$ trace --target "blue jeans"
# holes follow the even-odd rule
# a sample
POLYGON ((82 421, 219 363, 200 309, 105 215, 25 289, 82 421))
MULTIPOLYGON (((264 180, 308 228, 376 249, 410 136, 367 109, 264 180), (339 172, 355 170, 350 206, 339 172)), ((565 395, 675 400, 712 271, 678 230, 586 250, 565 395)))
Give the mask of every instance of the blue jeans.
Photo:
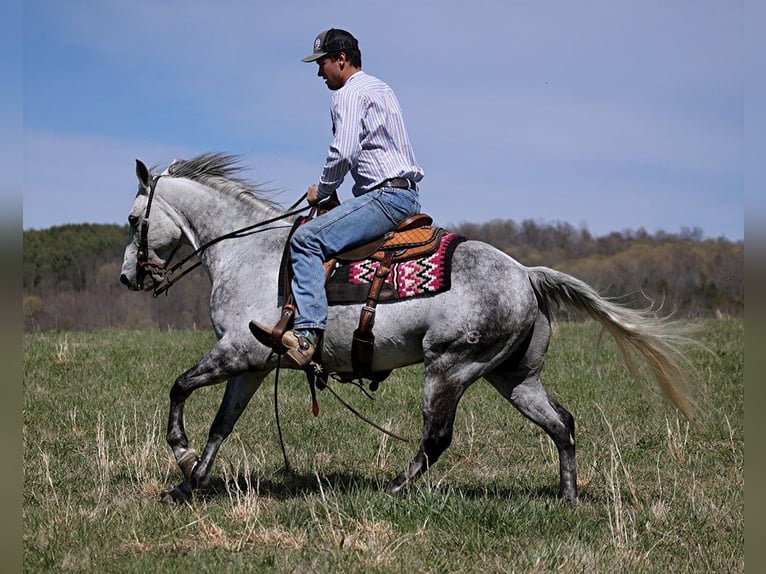
POLYGON ((420 205, 417 191, 394 188, 381 188, 345 201, 339 206, 301 225, 292 236, 290 247, 294 276, 292 283, 292 291, 296 306, 295 329, 316 329, 325 330, 327 321, 327 299, 325 289, 325 270, 323 262, 348 248, 358 246, 381 236, 394 228, 407 217, 419 213, 420 205))

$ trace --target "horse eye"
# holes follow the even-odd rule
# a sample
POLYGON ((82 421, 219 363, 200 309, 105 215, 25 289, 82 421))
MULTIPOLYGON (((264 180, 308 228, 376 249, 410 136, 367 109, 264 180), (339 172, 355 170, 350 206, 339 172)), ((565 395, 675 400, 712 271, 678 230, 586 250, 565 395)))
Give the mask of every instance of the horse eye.
POLYGON ((128 219, 128 221, 131 226, 135 226, 138 224, 138 220, 139 220, 138 216, 132 215, 130 215, 128 219))

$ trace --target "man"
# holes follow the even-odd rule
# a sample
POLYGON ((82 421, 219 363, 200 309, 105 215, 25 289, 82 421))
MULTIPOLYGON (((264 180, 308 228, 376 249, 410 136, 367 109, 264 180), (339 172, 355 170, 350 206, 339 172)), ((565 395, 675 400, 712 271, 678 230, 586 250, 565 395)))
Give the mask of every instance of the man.
POLYGON ((389 86, 380 80, 362 71, 361 55, 357 41, 349 32, 338 29, 330 29, 320 33, 315 39, 313 53, 304 58, 303 62, 317 62, 319 75, 332 92, 330 109, 333 137, 319 182, 308 187, 307 200, 312 205, 332 196, 350 171, 353 181, 353 198, 300 226, 292 237, 290 245, 294 277, 291 287, 296 307, 294 329, 285 333, 281 342, 287 349, 287 354, 301 369, 309 364, 326 327, 327 307, 324 261, 347 248, 362 244, 385 234, 409 216, 419 213, 420 207, 417 184, 423 177, 423 171, 417 163, 405 128, 398 100, 389 86))

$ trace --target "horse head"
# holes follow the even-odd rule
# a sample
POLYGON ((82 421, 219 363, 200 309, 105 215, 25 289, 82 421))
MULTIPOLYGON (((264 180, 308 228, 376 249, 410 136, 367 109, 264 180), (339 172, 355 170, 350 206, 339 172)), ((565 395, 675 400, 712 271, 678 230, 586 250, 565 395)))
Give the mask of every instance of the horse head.
POLYGON ((131 290, 152 290, 162 281, 167 263, 184 241, 184 237, 181 226, 165 201, 156 193, 161 179, 165 174, 152 174, 142 161, 136 159, 136 174, 139 182, 138 191, 128 218, 130 229, 130 240, 125 250, 120 281, 131 290))

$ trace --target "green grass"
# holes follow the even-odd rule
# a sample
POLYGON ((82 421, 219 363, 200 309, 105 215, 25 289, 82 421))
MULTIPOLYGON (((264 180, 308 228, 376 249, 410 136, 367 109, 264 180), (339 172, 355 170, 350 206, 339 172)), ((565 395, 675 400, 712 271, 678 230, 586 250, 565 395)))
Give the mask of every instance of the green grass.
MULTIPOLYGON (((469 389, 459 408, 453 445, 415 487, 402 497, 390 497, 381 490, 413 455, 416 443, 402 444, 361 423, 325 392, 320 394, 321 415, 313 418, 306 382, 293 373, 281 373, 280 413, 293 475, 284 475, 273 415, 273 376, 257 393, 215 462, 211 491, 198 496, 192 506, 160 504, 160 493, 182 479, 164 439, 169 385, 210 347, 213 335, 205 332, 114 332, 30 334, 24 337, 24 571, 173 572, 203 571, 304 572, 740 572, 744 570, 744 321, 706 321, 698 337, 713 352, 692 351, 700 373, 696 394, 707 415, 700 430, 691 428, 652 392, 643 392, 630 379, 608 342, 595 362, 596 325, 557 323, 544 376, 548 390, 575 415, 577 424, 580 501, 571 505, 557 498, 558 458, 550 440, 481 381, 469 389)), ((367 415, 414 440, 419 436, 422 366, 395 371, 369 402, 352 386, 335 389, 367 415)), ((187 402, 187 430, 194 446, 201 449, 224 387, 199 390, 187 402)))

